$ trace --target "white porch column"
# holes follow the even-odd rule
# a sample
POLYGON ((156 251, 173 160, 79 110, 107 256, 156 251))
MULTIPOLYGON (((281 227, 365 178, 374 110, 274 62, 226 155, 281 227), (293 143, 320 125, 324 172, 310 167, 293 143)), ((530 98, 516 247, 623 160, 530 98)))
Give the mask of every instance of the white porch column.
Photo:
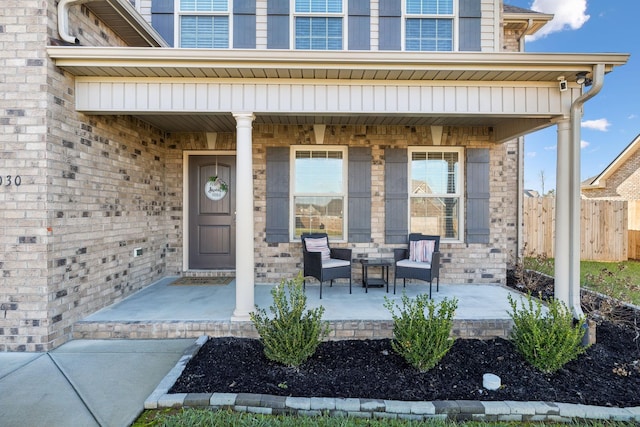
POLYGON ((570 285, 571 259, 570 255, 571 247, 571 207, 570 182, 572 177, 571 170, 571 131, 570 120, 563 120, 557 124, 557 150, 555 216, 555 245, 554 249, 555 259, 555 282, 554 286, 555 298, 570 307, 570 285))
POLYGON ((255 278, 254 267, 254 207, 252 153, 252 123, 255 117, 252 113, 234 113, 233 115, 237 122, 236 127, 237 131, 236 142, 236 305, 231 320, 236 321, 250 321, 249 313, 255 310, 254 295, 255 278))

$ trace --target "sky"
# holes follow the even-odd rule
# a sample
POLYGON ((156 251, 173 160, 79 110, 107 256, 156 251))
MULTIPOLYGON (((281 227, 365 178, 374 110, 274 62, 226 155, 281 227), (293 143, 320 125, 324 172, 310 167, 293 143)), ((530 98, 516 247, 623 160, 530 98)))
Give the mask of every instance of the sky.
MULTIPOLYGON (((640 133, 640 37, 638 33, 640 0, 505 0, 506 4, 554 15, 554 19, 532 37, 527 37, 525 51, 530 52, 622 53, 631 55, 626 65, 614 68, 613 72, 606 74, 602 91, 585 104, 581 130, 581 180, 596 176, 604 170, 640 133)), ((546 193, 555 188, 557 145, 557 129, 555 125, 525 136, 525 159, 524 188, 546 193)))

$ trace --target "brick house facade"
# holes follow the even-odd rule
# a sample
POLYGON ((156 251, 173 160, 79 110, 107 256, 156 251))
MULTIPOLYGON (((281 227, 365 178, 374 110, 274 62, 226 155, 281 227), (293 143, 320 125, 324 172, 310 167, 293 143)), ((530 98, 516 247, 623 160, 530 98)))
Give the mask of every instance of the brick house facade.
MULTIPOLYGON (((499 55, 520 50, 523 33, 534 31, 551 18, 504 6, 497 0, 478 0, 480 39, 478 57, 458 52, 430 64, 428 53, 417 60, 416 73, 437 67, 439 77, 448 74, 473 74, 473 82, 455 91, 468 90, 466 101, 459 97, 453 110, 447 102, 442 113, 417 115, 416 111, 388 110, 393 102, 387 97, 384 109, 367 114, 339 111, 344 123, 331 119, 333 112, 329 106, 322 112, 322 128, 309 120, 310 112, 255 111, 249 142, 250 158, 240 156, 247 140, 235 130, 234 110, 208 111, 221 125, 214 129, 202 125, 194 111, 186 110, 180 116, 177 104, 144 112, 128 105, 95 107, 96 92, 118 104, 118 86, 137 83, 159 88, 158 97, 171 85, 189 80, 169 71, 192 72, 195 83, 215 84, 217 79, 205 76, 231 62, 245 60, 232 50, 215 51, 216 63, 196 51, 186 65, 181 51, 167 46, 151 26, 154 16, 149 0, 133 5, 124 0, 67 5, 68 31, 78 39, 79 47, 61 40, 59 17, 61 0, 24 0, 5 3, 5 19, 0 25, 1 59, 0 139, 1 213, 0 351, 44 351, 58 346, 71 338, 74 322, 167 276, 225 274, 214 266, 209 269, 189 269, 186 243, 186 163, 192 155, 238 153, 238 167, 250 160, 250 192, 253 257, 238 257, 235 270, 242 290, 252 294, 254 283, 274 283, 301 270, 301 244, 294 238, 273 242, 268 235, 267 153, 274 148, 333 146, 366 149, 370 157, 370 225, 366 241, 340 240, 334 244, 352 248, 355 257, 383 257, 404 244, 389 240, 385 223, 387 196, 386 152, 406 152, 409 147, 461 147, 465 155, 476 149, 487 153, 485 217, 479 219, 463 210, 462 222, 468 226, 475 221, 486 225, 486 233, 477 243, 468 237, 468 228, 460 229, 458 239, 442 240, 442 283, 505 283, 508 261, 520 250, 518 200, 522 178, 522 134, 566 119, 570 103, 580 95, 580 88, 573 84, 568 92, 557 92, 557 75, 592 69, 594 64, 605 63, 608 71, 626 61, 625 56, 584 55, 572 60, 540 55, 520 64, 519 57, 499 55), (473 112, 469 99, 479 93, 496 95, 501 91, 503 97, 497 110, 473 112), (136 18, 128 24, 109 22, 112 3, 136 18), (135 46, 144 46, 149 63, 125 64, 135 46), (524 18, 531 17, 539 25, 532 30, 524 18), (156 55, 169 55, 169 64, 156 55), (509 70, 521 74, 508 79, 509 70), (121 81, 115 74, 132 76, 121 81), (105 61, 99 55, 116 56, 105 61), (486 54, 485 63, 476 62, 486 54)), ((375 91, 382 87, 391 98, 392 82, 402 90, 434 82, 429 77, 407 82, 401 71, 381 59, 383 54, 364 64, 373 72, 397 77, 369 77, 360 69, 361 79, 375 91)), ((270 62, 267 1, 255 1, 256 49, 256 75, 270 62)), ((284 69, 300 72, 291 84, 291 90, 308 85, 303 69, 314 68, 317 75, 335 72, 322 66, 324 57, 302 66, 284 52, 276 75, 284 69)), ((370 2, 371 51, 378 51, 383 18, 377 0, 370 2)), ((228 85, 246 90, 247 81, 235 76, 230 64, 228 85)), ((338 76, 327 80, 337 88, 358 83, 338 76)), ((354 67, 354 59, 337 54, 335 62, 354 67)), ((449 75, 442 89, 456 87, 458 77, 449 75)))
POLYGON ((595 177, 585 181, 582 186, 582 191, 583 197, 593 199, 632 200, 640 200, 640 135, 638 135, 602 172, 595 177))

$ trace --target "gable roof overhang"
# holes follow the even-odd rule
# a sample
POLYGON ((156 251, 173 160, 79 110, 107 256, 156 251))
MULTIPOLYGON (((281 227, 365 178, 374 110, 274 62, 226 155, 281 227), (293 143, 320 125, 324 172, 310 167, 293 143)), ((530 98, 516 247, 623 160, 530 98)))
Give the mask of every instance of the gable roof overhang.
POLYGON ((58 17, 59 33, 63 40, 73 43, 75 38, 68 33, 67 25, 68 21, 68 8, 74 5, 82 4, 104 23, 109 27, 130 46, 145 47, 168 47, 167 43, 151 25, 138 13, 129 0, 60 0, 58 7, 58 17))
POLYGON ((633 156, 637 153, 640 148, 640 133, 634 139, 599 175, 583 183, 581 187, 582 190, 589 190, 605 188, 607 179, 609 178, 633 156))
MULTIPOLYGON (((97 90, 108 91, 108 84, 120 87, 144 82, 156 84, 183 84, 190 81, 208 85, 224 83, 234 87, 281 86, 314 90, 319 86, 335 88, 364 85, 391 93, 399 88, 405 93, 415 94, 415 88, 437 87, 453 97, 450 108, 434 111, 416 109, 352 110, 309 109, 297 111, 251 110, 256 116, 256 123, 315 124, 358 124, 472 126, 493 127, 496 141, 504 141, 550 125, 567 115, 571 102, 581 94, 581 88, 575 82, 575 73, 591 72, 596 64, 604 64, 606 73, 627 62, 628 54, 492 53, 356 52, 316 52, 249 50, 223 50, 160 48, 61 47, 50 47, 47 52, 57 66, 76 77, 76 95, 79 99, 86 87, 102 85, 97 90), (461 92, 470 88, 490 96, 515 98, 532 91, 540 91, 526 102, 510 99, 505 102, 522 104, 521 108, 510 111, 473 111, 455 107, 461 92), (558 88, 558 78, 566 77, 570 89, 561 93, 558 88), (506 88, 511 92, 497 92, 506 88)), ((125 101, 121 108, 86 106, 78 109, 90 114, 132 114, 166 131, 196 131, 221 132, 236 129, 231 110, 220 111, 177 108, 139 110, 128 108, 125 101)), ((505 99, 481 100, 486 103, 503 103, 505 99)))
POLYGON ((503 11, 503 18, 505 30, 521 31, 523 36, 529 35, 533 35, 553 19, 554 15, 552 14, 546 14, 505 4, 503 11))

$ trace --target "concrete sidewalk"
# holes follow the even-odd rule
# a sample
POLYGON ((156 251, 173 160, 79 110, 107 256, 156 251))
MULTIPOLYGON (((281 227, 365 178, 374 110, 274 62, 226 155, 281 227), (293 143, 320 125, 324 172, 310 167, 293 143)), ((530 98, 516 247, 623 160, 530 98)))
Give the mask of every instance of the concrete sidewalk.
POLYGON ((83 340, 71 341, 48 353, 0 353, 0 425, 7 427, 17 426, 78 427, 90 426, 123 427, 129 426, 142 412, 145 400, 184 354, 196 341, 192 339, 176 339, 172 340, 83 340))

